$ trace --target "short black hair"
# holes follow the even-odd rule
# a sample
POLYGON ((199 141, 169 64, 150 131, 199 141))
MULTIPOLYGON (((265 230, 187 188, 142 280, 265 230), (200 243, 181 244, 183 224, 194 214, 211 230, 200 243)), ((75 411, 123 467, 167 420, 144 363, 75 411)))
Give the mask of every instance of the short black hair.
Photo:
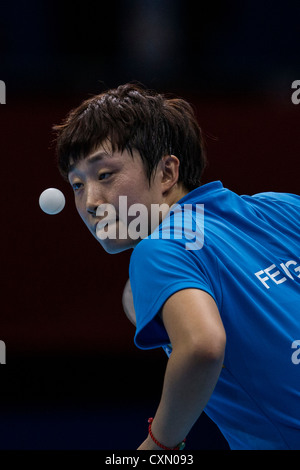
POLYGON ((180 160, 179 175, 179 181, 190 191, 201 185, 201 177, 206 164, 206 157, 202 132, 192 107, 186 100, 179 98, 167 98, 167 96, 131 83, 127 83, 116 88, 107 90, 84 101, 76 108, 72 110, 61 124, 53 127, 56 132, 56 144, 59 170, 66 180, 70 169, 70 162, 76 163, 80 159, 86 157, 98 147, 104 140, 109 139, 113 151, 137 150, 141 156, 149 182, 161 158, 166 155, 174 155, 180 160))

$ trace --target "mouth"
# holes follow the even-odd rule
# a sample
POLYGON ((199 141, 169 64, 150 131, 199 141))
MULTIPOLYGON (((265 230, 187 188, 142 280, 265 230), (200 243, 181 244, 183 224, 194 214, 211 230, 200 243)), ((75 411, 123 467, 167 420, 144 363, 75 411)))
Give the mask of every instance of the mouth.
POLYGON ((117 223, 119 219, 109 219, 109 221, 106 217, 105 219, 98 221, 93 225, 92 229, 93 233, 97 234, 97 232, 102 230, 107 226, 112 225, 117 223))

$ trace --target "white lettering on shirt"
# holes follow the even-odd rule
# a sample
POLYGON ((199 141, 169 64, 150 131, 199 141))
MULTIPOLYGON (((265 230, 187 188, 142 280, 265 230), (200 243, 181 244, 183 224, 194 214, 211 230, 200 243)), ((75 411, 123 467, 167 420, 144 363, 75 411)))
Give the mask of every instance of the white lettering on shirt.
POLYGON ((269 266, 254 273, 255 275, 264 286, 267 290, 273 285, 272 282, 277 285, 281 284, 288 280, 288 278, 295 280, 295 276, 296 277, 300 278, 300 264, 294 260, 290 260, 284 263, 280 263, 278 268, 274 263, 269 266), (281 268, 285 275, 278 269, 281 268))

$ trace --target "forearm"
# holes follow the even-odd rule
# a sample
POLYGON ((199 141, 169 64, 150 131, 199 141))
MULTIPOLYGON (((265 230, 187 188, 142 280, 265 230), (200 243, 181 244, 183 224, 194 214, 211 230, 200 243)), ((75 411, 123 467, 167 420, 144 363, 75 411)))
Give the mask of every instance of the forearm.
POLYGON ((212 355, 199 351, 190 351, 187 349, 178 349, 173 351, 168 362, 166 370, 161 400, 154 418, 152 429, 153 434, 158 441, 168 447, 173 447, 180 442, 187 436, 193 425, 200 415, 209 399, 217 382, 223 363, 223 354, 212 355))

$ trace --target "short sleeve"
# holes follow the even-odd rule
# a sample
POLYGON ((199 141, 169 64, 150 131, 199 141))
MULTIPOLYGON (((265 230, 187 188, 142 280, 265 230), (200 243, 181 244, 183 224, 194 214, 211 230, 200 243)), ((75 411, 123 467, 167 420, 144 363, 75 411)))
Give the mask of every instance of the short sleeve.
POLYGON ((159 314, 164 304, 170 296, 183 289, 194 288, 206 291, 218 302, 217 297, 210 279, 217 275, 214 264, 208 260, 203 250, 193 251, 186 250, 179 240, 157 240, 148 238, 141 241, 134 250, 131 257, 129 272, 136 316, 136 331, 134 340, 137 347, 144 349, 148 349, 168 345, 170 341, 159 314))

